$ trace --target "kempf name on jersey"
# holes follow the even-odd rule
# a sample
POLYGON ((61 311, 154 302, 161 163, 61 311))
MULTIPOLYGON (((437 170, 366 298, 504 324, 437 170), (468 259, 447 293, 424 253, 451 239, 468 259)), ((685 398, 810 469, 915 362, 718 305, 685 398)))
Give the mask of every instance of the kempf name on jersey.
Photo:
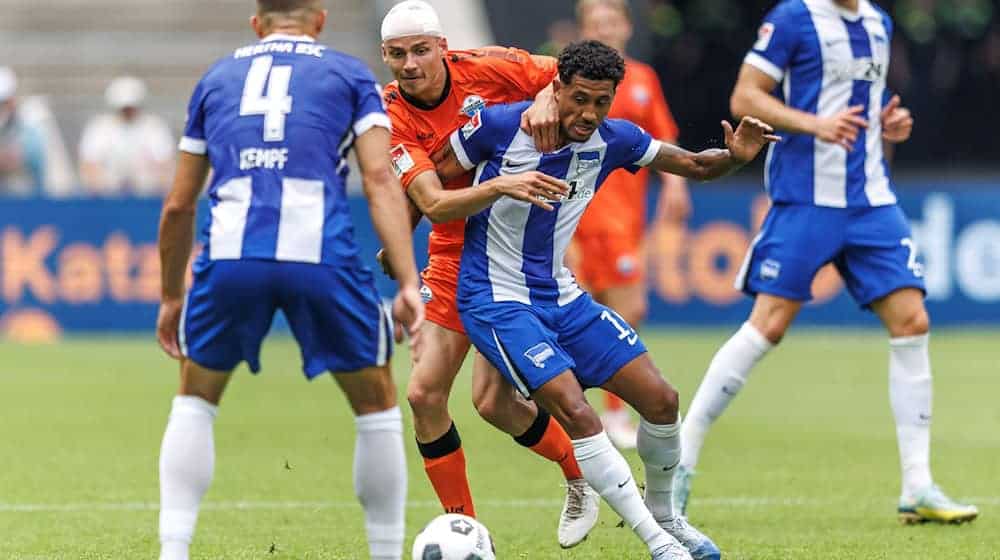
POLYGON ((247 148, 240 151, 240 170, 247 170, 256 168, 275 169, 283 170, 288 160, 288 148, 247 148))

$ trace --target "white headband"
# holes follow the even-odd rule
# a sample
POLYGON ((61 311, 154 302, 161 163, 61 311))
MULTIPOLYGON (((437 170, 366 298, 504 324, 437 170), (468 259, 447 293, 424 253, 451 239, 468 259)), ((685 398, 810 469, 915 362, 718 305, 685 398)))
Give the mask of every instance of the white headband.
POLYGON ((440 37, 444 37, 444 32, 437 14, 433 7, 423 0, 406 0, 394 6, 386 15, 381 26, 381 37, 383 42, 389 40, 403 37, 425 35, 440 37))

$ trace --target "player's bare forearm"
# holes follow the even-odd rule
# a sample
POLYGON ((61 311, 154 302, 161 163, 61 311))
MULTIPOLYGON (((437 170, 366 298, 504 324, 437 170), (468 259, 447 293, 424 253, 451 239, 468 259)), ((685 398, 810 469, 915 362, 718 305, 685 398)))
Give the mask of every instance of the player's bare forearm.
POLYGON ((179 157, 173 185, 164 201, 159 228, 159 250, 161 266, 161 298, 166 301, 183 297, 185 272, 190 258, 194 237, 194 224, 198 197, 204 184, 209 168, 208 159, 204 156, 181 152, 179 157))
POLYGON ((729 149, 710 149, 695 153, 667 143, 662 143, 659 151, 649 167, 658 171, 701 181, 706 181, 718 178, 729 174, 743 166, 746 162, 734 158, 729 149))
POLYGON ((395 175, 390 169, 389 150, 389 131, 376 126, 355 139, 355 148, 362 176, 363 187, 368 200, 369 210, 376 231, 385 249, 386 256, 397 280, 401 286, 417 287, 418 281, 415 260, 413 253, 411 220, 404 193, 395 175))
POLYGON ((427 171, 414 178, 407 190, 410 199, 423 215, 435 223, 443 223, 468 217, 475 214, 488 207, 501 196, 499 192, 485 184, 476 187, 445 190, 438 175, 431 171, 427 171))
POLYGON ((816 115, 789 107, 770 93, 778 86, 775 80, 755 67, 745 63, 740 71, 739 77, 730 100, 730 108, 734 117, 739 118, 750 116, 760 119, 778 130, 799 134, 815 134, 818 127, 818 119, 816 115))

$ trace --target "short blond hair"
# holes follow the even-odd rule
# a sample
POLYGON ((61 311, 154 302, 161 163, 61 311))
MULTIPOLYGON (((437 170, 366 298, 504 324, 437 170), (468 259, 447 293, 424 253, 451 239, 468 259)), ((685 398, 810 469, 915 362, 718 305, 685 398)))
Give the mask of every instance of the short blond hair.
POLYGON ((322 11, 323 7, 323 0, 257 0, 258 15, 266 24, 270 25, 278 21, 287 19, 300 20, 305 20, 307 15, 316 12, 322 11))
POLYGON ((631 11, 628 0, 578 0, 576 7, 576 17, 578 22, 581 22, 588 11, 592 8, 599 5, 603 5, 621 11, 631 22, 631 11))

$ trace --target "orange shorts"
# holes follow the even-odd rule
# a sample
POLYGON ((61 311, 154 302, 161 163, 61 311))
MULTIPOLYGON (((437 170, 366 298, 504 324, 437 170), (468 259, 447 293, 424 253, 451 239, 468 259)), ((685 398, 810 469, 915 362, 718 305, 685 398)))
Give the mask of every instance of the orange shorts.
POLYGON ((640 236, 612 235, 602 232, 602 234, 585 236, 578 235, 575 239, 576 247, 579 257, 578 264, 574 270, 578 279, 590 293, 598 294, 610 288, 633 285, 644 281, 645 260, 642 249, 642 242, 640 236))
POLYGON ((425 304, 425 312, 427 320, 448 329, 465 334, 465 330, 461 322, 457 307, 457 288, 460 265, 460 260, 451 258, 432 257, 428 265, 422 272, 422 284, 420 292, 425 304))

